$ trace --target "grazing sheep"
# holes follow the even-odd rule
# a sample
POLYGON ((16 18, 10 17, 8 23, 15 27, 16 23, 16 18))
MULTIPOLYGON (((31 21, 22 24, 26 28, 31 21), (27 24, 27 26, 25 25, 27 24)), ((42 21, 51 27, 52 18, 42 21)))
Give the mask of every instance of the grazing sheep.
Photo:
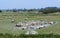
POLYGON ((36 23, 37 22, 34 22, 30 25, 34 26, 36 23))
POLYGON ((54 22, 52 21, 50 22, 48 23, 50 24, 54 24, 54 22))
POLYGON ((21 25, 17 24, 16 23, 16 27, 21 27, 21 25))
POLYGON ((39 34, 35 31, 31 31, 30 33, 33 34, 39 34))
POLYGON ((45 21, 41 21, 40 24, 40 25, 44 25, 45 23, 45 21))
POLYGON ((30 24, 25 24, 27 26, 30 24))
POLYGON ((27 28, 25 27, 21 27, 22 30, 25 30, 27 28))
POLYGON ((15 25, 17 26, 15 27, 22 27, 23 26, 22 22, 21 24, 19 23, 15 25))
POLYGON ((16 22, 14 21, 16 20, 11 20, 12 23, 16 22))
POLYGON ((40 30, 40 27, 39 28, 40 30))
MULTIPOLYGON (((35 21, 34 20, 30 21, 20 22, 16 24, 17 25, 15 26, 21 30, 27 30, 27 33, 25 34, 37 34, 37 32, 33 31, 37 29, 45 28, 51 24, 55 24, 55 22, 51 21, 52 22, 42 21, 44 20, 40 21, 35 21)), ((26 19, 27 21, 27 18, 26 19)), ((12 21, 13 21, 13 20, 12 19, 12 21)), ((52 32, 51 33, 52 35, 52 32)))
POLYGON ((21 29, 24 30, 24 28, 21 29))

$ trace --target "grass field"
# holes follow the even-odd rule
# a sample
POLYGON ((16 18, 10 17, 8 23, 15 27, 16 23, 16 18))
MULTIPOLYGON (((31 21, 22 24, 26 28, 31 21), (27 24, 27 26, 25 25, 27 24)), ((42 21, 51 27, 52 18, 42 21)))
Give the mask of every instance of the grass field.
POLYGON ((6 12, 8 13, 0 13, 0 33, 9 33, 15 35, 23 34, 27 31, 23 30, 18 30, 14 29, 16 23, 17 23, 21 21, 26 21, 23 19, 28 18, 30 19, 28 20, 39 20, 52 21, 56 21, 58 23, 54 25, 49 27, 50 28, 44 28, 36 30, 39 34, 49 34, 51 31, 55 34, 59 34, 60 36, 60 13, 58 14, 54 14, 44 15, 31 13, 17 13, 9 12, 11 13, 6 12), (11 19, 15 19, 15 23, 11 23, 11 19), (9 17, 10 17, 10 18, 9 19, 9 17))

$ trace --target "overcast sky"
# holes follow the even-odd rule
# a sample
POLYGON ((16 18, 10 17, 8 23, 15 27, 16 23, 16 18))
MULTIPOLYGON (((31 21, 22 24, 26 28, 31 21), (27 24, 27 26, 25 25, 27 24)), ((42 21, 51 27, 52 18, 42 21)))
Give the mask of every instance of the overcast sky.
POLYGON ((33 8, 38 8, 51 7, 60 7, 60 0, 0 0, 0 9, 11 9, 15 8, 19 9, 26 8, 28 9, 33 8))

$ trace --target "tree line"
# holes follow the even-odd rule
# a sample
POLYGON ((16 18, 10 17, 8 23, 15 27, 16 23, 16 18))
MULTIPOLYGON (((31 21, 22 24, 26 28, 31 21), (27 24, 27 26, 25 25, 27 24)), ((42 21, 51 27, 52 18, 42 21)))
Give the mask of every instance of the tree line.
MULTIPOLYGON (((56 7, 45 7, 47 8, 42 8, 34 9, 36 8, 32 9, 25 9, 27 8, 21 9, 9 9, 5 10, 6 12, 10 11, 15 12, 24 11, 22 12, 28 11, 28 12, 32 11, 36 11, 41 12, 44 14, 52 13, 56 12, 60 12, 60 8, 56 7)), ((3 12, 3 10, 0 10, 0 12, 3 12)))

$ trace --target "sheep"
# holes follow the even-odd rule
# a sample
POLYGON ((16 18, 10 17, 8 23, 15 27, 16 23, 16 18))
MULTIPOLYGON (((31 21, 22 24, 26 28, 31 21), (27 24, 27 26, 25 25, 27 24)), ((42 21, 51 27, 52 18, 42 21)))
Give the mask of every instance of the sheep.
POLYGON ((11 20, 12 23, 16 22, 14 21, 16 20, 11 20))
POLYGON ((21 25, 17 24, 16 23, 16 27, 21 27, 21 25))
POLYGON ((54 24, 54 22, 52 21, 50 22, 48 23, 50 24, 54 24))
POLYGON ((21 29, 24 30, 24 28, 21 29))
POLYGON ((35 31, 31 31, 30 33, 33 34, 39 34, 35 31))
POLYGON ((32 25, 33 27, 36 23, 37 22, 32 22, 31 26, 32 25))
POLYGON ((38 24, 43 25, 45 24, 45 21, 42 21, 38 24))
POLYGON ((21 24, 19 23, 15 25, 17 26, 15 27, 22 27, 23 26, 22 22, 21 24))

